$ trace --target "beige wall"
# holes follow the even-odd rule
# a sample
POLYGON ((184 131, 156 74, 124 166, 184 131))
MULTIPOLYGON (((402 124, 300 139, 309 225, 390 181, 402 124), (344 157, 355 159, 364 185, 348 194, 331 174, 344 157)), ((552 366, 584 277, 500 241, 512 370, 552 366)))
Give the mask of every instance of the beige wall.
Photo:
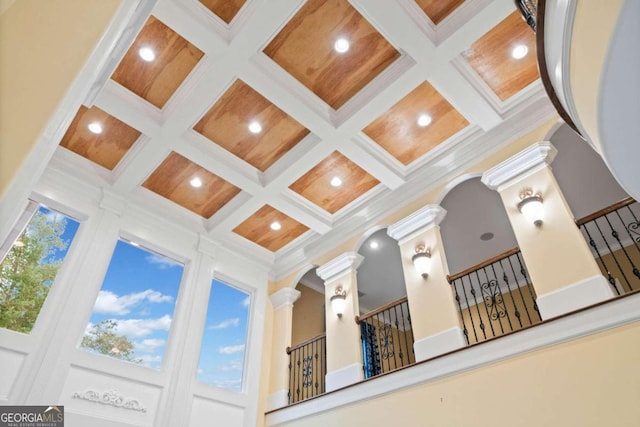
POLYGON ((325 299, 324 295, 315 290, 300 284, 295 289, 301 292, 300 298, 294 303, 293 312, 292 338, 291 343, 295 345, 321 334, 325 331, 325 325, 324 316, 325 310, 324 305, 325 299))
POLYGON ((629 427, 638 425, 637 403, 640 399, 640 321, 632 324, 519 356, 443 379, 351 405, 282 425, 290 427, 351 426, 439 426, 509 427, 532 426, 602 427, 606 426, 629 427))
POLYGON ((81 69, 122 0, 21 0, 12 3, 0 16, 0 195, 5 193, 10 183, 36 142, 60 102, 81 69))

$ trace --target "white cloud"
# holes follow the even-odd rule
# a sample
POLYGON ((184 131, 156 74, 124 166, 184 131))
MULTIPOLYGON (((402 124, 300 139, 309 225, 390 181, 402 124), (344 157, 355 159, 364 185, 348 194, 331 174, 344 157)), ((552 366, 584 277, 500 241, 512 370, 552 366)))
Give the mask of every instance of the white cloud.
POLYGON ((58 223, 67 218, 62 214, 58 212, 54 211, 49 211, 49 212, 45 214, 46 220, 49 223, 58 223))
POLYGON ((205 371, 203 369, 199 368, 197 371, 197 373, 198 375, 202 375, 205 371))
POLYGON ((148 288, 147 290, 140 292, 128 294, 120 296, 110 291, 105 291, 101 290, 98 295, 94 308, 94 313, 122 315, 130 313, 132 307, 146 300, 152 303, 158 303, 173 302, 173 297, 148 288))
POLYGON ((145 339, 141 341, 134 342, 135 350, 146 353, 154 353, 158 348, 163 347, 166 343, 165 339, 149 338, 150 339, 145 339))
POLYGON ((251 298, 252 297, 248 296, 246 298, 242 300, 242 306, 244 307, 248 307, 250 304, 251 298))
POLYGON ((156 319, 136 319, 114 320, 117 322, 116 331, 119 334, 137 338, 149 335, 158 330, 163 330, 168 331, 171 325, 172 319, 168 314, 156 319))
POLYGON ((218 353, 223 354, 232 354, 242 352, 244 351, 245 345, 243 344, 241 345, 228 346, 220 347, 218 349, 218 353))
POLYGON ((161 270, 170 268, 175 267, 181 265, 178 262, 166 257, 155 254, 150 254, 145 257, 146 261, 151 264, 156 266, 161 270))
POLYGON ((222 321, 216 324, 210 326, 206 329, 214 330, 219 329, 225 329, 225 328, 238 326, 239 324, 240 319, 238 318, 231 318, 222 321))
POLYGON ((210 384, 216 387, 223 388, 231 390, 241 390, 242 380, 240 377, 240 379, 224 380, 215 380, 210 384))
POLYGON ((234 359, 217 367, 217 370, 223 372, 238 371, 242 371, 243 369, 243 360, 241 359, 234 359))

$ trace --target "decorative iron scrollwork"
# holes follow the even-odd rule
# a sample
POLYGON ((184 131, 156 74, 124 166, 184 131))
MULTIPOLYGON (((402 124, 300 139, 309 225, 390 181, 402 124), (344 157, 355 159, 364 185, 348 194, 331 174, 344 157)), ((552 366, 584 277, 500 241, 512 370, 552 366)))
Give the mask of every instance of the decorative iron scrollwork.
POLYGON ((310 355, 303 358, 303 381, 302 385, 304 389, 305 388, 312 386, 313 363, 313 357, 310 355))
POLYGON ((486 307, 489 309, 489 313, 491 320, 497 320, 498 318, 502 318, 506 316, 506 309, 501 291, 498 282, 495 280, 491 280, 482 284, 481 288, 486 307))
POLYGON ((382 356, 384 360, 394 357, 395 353, 393 337, 392 332, 392 325, 386 324, 380 328, 379 327, 380 338, 382 345, 382 356))
POLYGON ((635 241, 640 243, 640 221, 635 221, 627 225, 627 229, 629 233, 634 235, 633 237, 635 241))

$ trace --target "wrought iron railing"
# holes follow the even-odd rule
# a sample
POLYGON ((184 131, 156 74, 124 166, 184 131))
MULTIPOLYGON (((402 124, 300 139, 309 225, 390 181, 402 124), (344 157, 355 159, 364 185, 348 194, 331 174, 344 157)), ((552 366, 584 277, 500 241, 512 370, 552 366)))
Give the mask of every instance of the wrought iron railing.
POLYGON ((452 285, 463 325, 463 332, 469 344, 476 343, 514 331, 541 321, 536 301, 536 296, 520 251, 517 247, 488 260, 453 275, 448 276, 448 281, 452 285))
POLYGON ((324 333, 320 335, 288 348, 286 350, 289 357, 289 404, 304 400, 325 393, 326 359, 326 337, 324 333))
POLYGON ((577 224, 591 248, 593 254, 596 259, 601 270, 618 295, 638 290, 640 289, 640 221, 640 204, 632 198, 628 198, 576 221, 577 224))
POLYGON ((532 30, 536 32, 536 20, 537 6, 538 0, 513 0, 520 11, 523 17, 532 30))
POLYGON ((413 349, 414 340, 407 298, 404 297, 367 313, 356 317, 356 322, 360 325, 363 360, 364 377, 369 378, 415 363, 415 357, 413 349))

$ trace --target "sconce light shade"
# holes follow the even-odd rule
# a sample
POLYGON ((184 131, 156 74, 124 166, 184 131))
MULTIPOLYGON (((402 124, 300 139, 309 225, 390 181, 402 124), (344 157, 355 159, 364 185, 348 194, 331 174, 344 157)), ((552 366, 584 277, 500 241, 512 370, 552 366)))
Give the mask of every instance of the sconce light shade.
POLYGON ((415 255, 413 255, 412 260, 414 266, 416 270, 422 277, 426 279, 430 271, 431 263, 431 256, 430 251, 423 246, 417 246, 415 255))
POLYGON ((531 190, 527 190, 520 195, 521 200, 518 204, 518 208, 523 215, 536 226, 541 226, 543 222, 544 212, 543 200, 540 194, 533 195, 531 190))
POLYGON ((342 286, 338 286, 335 291, 335 293, 330 299, 331 305, 334 312, 340 319, 345 311, 346 305, 346 291, 343 290, 342 286))

